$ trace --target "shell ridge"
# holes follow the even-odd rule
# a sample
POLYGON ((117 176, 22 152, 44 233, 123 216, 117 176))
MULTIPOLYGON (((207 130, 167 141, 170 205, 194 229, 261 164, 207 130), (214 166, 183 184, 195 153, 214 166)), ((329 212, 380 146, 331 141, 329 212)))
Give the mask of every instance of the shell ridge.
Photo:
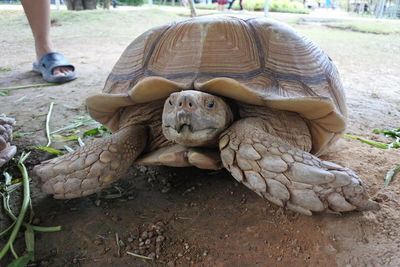
POLYGON ((246 21, 245 25, 249 28, 250 28, 249 32, 251 32, 252 36, 254 39, 257 47, 259 58, 260 69, 263 70, 264 70, 266 66, 265 61, 265 54, 268 52, 263 50, 265 46, 263 46, 254 26, 250 23, 246 23, 248 22, 246 21))
POLYGON ((153 55, 153 53, 156 47, 159 43, 159 42, 166 32, 173 26, 177 24, 176 22, 174 23, 170 23, 162 32, 153 42, 151 45, 150 49, 145 60, 142 68, 147 70, 149 62, 153 55))

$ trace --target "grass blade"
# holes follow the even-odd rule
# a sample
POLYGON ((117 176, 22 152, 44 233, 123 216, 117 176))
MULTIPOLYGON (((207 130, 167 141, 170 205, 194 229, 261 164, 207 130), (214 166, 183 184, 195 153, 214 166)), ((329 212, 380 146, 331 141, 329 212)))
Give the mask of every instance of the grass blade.
POLYGON ((32 84, 20 86, 8 87, 4 88, 0 88, 0 91, 4 90, 5 91, 21 89, 31 88, 40 87, 44 87, 57 85, 57 83, 43 83, 41 84, 32 84))
POLYGON ((127 251, 126 253, 129 255, 140 258, 149 260, 153 260, 151 258, 144 256, 134 253, 127 251))
POLYGON ((70 147, 66 145, 64 145, 64 147, 69 153, 74 152, 74 151, 75 150, 70 147))
POLYGON ((27 252, 34 252, 34 232, 32 228, 29 224, 26 224, 25 227, 26 227, 25 234, 25 238, 26 248, 27 252))
POLYGON ((389 147, 389 145, 379 142, 367 139, 366 139, 359 137, 346 134, 344 134, 344 137, 354 139, 370 145, 381 149, 388 149, 389 147))
POLYGON ((58 156, 63 155, 65 154, 61 151, 51 147, 42 146, 38 146, 33 148, 44 151, 58 156))
POLYGON ((49 125, 50 123, 50 118, 52 113, 53 105, 54 107, 54 102, 51 102, 50 105, 46 118, 46 133, 48 141, 47 145, 45 146, 48 147, 51 145, 50 127, 49 125))
POLYGON ((56 134, 54 134, 53 136, 52 134, 52 139, 56 141, 65 142, 65 141, 78 140, 79 137, 74 135, 68 136, 64 136, 56 134))
POLYGON ((29 252, 18 258, 9 264, 7 267, 22 267, 26 266, 29 262, 30 261, 34 259, 34 254, 33 252, 29 252))
POLYGON ((59 231, 63 228, 61 226, 47 227, 35 226, 31 226, 34 231, 43 232, 54 232, 59 231))
POLYGON ((400 171, 400 165, 396 166, 396 167, 392 169, 387 172, 385 180, 384 187, 387 187, 390 183, 393 177, 396 173, 400 171))

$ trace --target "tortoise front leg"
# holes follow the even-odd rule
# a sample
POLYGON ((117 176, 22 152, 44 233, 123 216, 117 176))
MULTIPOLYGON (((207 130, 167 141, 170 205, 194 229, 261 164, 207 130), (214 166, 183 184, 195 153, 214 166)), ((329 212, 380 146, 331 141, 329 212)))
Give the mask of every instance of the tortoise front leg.
POLYGON ((356 210, 378 209, 378 204, 370 199, 358 176, 348 169, 330 162, 323 161, 309 153, 295 147, 279 137, 268 133, 265 126, 266 122, 259 118, 248 118, 237 121, 221 135, 219 144, 221 152, 221 158, 225 168, 229 170, 235 179, 241 182, 261 196, 278 205, 309 216, 314 212, 332 211, 337 212, 356 210))
POLYGON ((120 178, 133 163, 138 156, 145 148, 147 139, 147 133, 145 127, 141 126, 132 126, 125 128, 106 138, 96 140, 66 155, 46 161, 36 166, 33 170, 34 176, 38 177, 43 191, 54 195, 54 198, 76 198, 94 193, 109 184, 120 178))

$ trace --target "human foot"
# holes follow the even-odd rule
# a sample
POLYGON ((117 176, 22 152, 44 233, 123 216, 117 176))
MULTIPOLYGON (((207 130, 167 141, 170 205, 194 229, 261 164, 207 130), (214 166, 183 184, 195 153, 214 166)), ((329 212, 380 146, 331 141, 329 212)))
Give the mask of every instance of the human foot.
POLYGON ((72 80, 76 78, 75 67, 71 64, 65 59, 64 55, 54 52, 50 52, 52 53, 47 53, 43 55, 37 63, 33 63, 33 71, 41 74, 44 80, 48 82, 60 83, 64 83, 72 80))

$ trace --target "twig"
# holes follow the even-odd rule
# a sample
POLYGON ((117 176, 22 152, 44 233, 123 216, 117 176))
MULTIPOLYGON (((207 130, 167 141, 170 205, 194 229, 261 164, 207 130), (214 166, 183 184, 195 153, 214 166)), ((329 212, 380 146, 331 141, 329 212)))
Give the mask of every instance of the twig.
POLYGON ((116 242, 118 250, 117 253, 119 258, 121 256, 120 253, 119 237, 119 236, 117 232, 115 233, 116 241, 116 242))
POLYGON ((51 145, 51 139, 49 126, 50 120, 51 115, 54 104, 54 102, 51 102, 50 105, 48 113, 46 119, 46 133, 48 141, 47 145, 45 146, 48 147, 51 145))
POLYGON ((153 260, 151 258, 144 256, 134 253, 127 251, 126 253, 129 255, 140 258, 149 260, 153 260))
POLYGON ((84 126, 96 124, 100 124, 99 123, 92 119, 88 119, 80 122, 74 123, 65 127, 58 129, 50 133, 53 134, 66 130, 68 130, 80 127, 80 126, 84 126))
POLYGON ((27 88, 44 87, 58 85, 55 83, 44 83, 42 84, 32 84, 21 86, 8 87, 4 88, 0 88, 0 92, 2 90, 6 91, 13 90, 23 89, 27 88))

